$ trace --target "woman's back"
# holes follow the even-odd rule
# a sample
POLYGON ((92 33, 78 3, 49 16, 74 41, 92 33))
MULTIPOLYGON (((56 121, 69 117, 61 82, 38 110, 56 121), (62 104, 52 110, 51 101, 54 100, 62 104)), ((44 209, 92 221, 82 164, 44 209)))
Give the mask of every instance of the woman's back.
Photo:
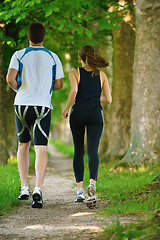
POLYGON ((79 67, 80 81, 78 86, 78 90, 75 102, 76 105, 88 105, 101 106, 100 101, 101 91, 102 91, 101 87, 100 74, 93 74, 93 72, 92 71, 88 71, 81 67, 80 69, 79 67))

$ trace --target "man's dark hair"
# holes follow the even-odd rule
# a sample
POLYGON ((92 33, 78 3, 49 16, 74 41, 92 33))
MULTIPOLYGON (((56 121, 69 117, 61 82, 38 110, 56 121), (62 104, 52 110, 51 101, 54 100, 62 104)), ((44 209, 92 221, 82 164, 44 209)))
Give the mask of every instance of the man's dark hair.
POLYGON ((35 22, 31 24, 28 29, 28 34, 30 41, 36 44, 39 43, 43 42, 45 35, 46 32, 44 27, 42 23, 35 22))

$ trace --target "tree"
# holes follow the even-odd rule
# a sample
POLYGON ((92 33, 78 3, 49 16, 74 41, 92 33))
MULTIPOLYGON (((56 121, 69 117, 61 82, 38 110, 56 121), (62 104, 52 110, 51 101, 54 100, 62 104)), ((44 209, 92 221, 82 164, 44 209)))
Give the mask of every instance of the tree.
MULTIPOLYGON (((0 45, 0 164, 6 164, 7 162, 8 156, 9 158, 7 147, 7 143, 6 128, 6 124, 4 110, 5 109, 3 96, 4 88, 4 81, 3 66, 3 53, 4 49, 1 43, 0 45)), ((0 24, 0 33, 4 32, 5 30, 5 25, 2 21, 0 24)), ((1 41, 1 36, 3 35, 0 35, 0 39, 1 41)))
POLYGON ((158 0, 151 1, 143 0, 137 0, 136 7, 136 42, 134 64, 133 89, 133 103, 131 117, 131 141, 129 150, 123 160, 124 162, 128 162, 134 164, 141 164, 149 160, 154 160, 159 159, 160 155, 160 67, 159 69, 160 61, 160 46, 159 42, 160 36, 160 1, 158 0))
POLYGON ((119 29, 112 29, 113 41, 113 74, 112 93, 112 97, 113 101, 110 107, 108 107, 104 114, 106 115, 106 127, 104 130, 107 137, 106 150, 104 154, 104 158, 110 159, 114 159, 116 157, 121 157, 125 154, 128 149, 130 141, 131 116, 132 98, 133 67, 134 54, 135 42, 135 35, 133 5, 133 1, 127 0, 125 4, 130 7, 123 19, 123 21, 119 23, 119 29))

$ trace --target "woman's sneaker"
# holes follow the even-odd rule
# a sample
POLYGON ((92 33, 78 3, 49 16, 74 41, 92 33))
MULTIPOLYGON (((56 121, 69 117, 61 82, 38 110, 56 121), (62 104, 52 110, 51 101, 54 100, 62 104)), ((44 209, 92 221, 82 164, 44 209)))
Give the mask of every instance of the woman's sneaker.
POLYGON ((87 202, 86 200, 87 207, 92 208, 94 208, 96 205, 96 199, 97 201, 96 193, 96 189, 95 185, 91 183, 91 185, 90 183, 87 190, 88 192, 87 202))
POLYGON ((33 200, 32 201, 32 208, 42 208, 43 207, 42 192, 39 187, 35 187, 32 195, 33 200))
POLYGON ((84 190, 83 189, 79 189, 77 192, 75 200, 75 202, 83 202, 85 198, 84 195, 84 190))
POLYGON ((21 190, 20 194, 18 198, 20 200, 28 200, 29 196, 29 187, 27 186, 25 186, 21 188, 21 190))
POLYGON ((93 197, 91 198, 95 197, 96 199, 96 188, 94 184, 93 183, 89 184, 89 185, 87 189, 88 194, 88 198, 90 198, 93 197))

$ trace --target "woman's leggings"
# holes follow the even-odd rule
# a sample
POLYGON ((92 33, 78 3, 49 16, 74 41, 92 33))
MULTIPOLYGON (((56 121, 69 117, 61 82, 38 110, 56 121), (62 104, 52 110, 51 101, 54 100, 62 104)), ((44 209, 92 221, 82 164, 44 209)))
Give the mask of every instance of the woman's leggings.
POLYGON ((101 107, 91 106, 73 106, 70 116, 70 125, 73 137, 74 147, 74 152, 73 167, 76 180, 76 182, 80 182, 83 181, 84 167, 83 157, 84 155, 84 143, 85 127, 87 131, 87 150, 89 163, 90 179, 92 179, 97 180, 98 168, 99 164, 98 149, 100 139, 103 129, 104 123, 103 116, 103 112, 101 107))

